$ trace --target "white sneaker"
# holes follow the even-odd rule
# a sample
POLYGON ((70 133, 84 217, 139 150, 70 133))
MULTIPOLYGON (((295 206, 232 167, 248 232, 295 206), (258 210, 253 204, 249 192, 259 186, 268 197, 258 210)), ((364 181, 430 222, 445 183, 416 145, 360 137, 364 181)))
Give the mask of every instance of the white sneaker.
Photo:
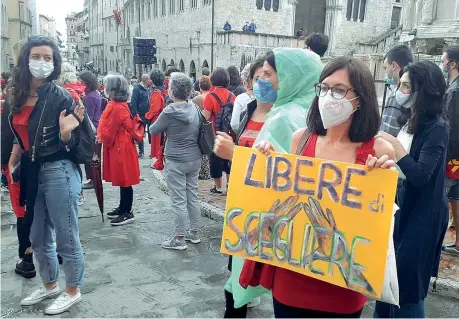
POLYGON ((34 291, 32 294, 25 298, 21 300, 21 305, 24 306, 30 306, 39 303, 44 300, 47 299, 57 296, 60 292, 58 285, 57 285, 52 289, 47 289, 44 287, 42 287, 34 291))
POLYGON ((74 296, 69 295, 67 292, 63 292, 45 311, 45 314, 52 315, 60 314, 66 311, 72 307, 74 305, 81 301, 82 297, 80 291, 78 290, 77 294, 74 296))
POLYGON ((247 307, 250 308, 258 307, 261 303, 261 298, 259 297, 257 297, 252 300, 252 301, 248 303, 247 307))

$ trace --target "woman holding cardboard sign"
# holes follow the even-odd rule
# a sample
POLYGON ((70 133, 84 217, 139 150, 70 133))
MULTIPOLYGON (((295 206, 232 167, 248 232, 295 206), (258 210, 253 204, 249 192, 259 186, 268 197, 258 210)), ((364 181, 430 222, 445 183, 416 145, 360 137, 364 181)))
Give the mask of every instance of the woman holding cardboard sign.
MULTIPOLYGON (((315 88, 316 94, 307 119, 308 130, 301 129, 294 133, 291 142, 290 153, 330 160, 366 165, 370 168, 390 168, 394 166, 394 149, 386 140, 374 138, 379 128, 380 120, 377 104, 376 92, 372 76, 365 64, 359 60, 341 56, 329 62, 325 67, 315 88)), ((252 261, 246 261, 241 277, 241 285, 254 284, 254 279, 258 277, 265 287, 272 290, 275 316, 279 318, 320 317, 359 317, 368 298, 357 292, 343 288, 281 268, 267 265, 256 268, 251 265, 252 261), (259 274, 251 271, 262 268, 259 274), (266 283, 271 283, 268 288, 266 283)), ((262 152, 268 154, 275 149, 271 141, 263 141, 256 146, 262 152)))
POLYGON ((399 203, 400 209, 395 216, 394 241, 396 255, 398 279, 400 291, 400 308, 385 303, 377 302, 375 310, 375 317, 393 317, 404 318, 413 317, 420 318, 425 316, 424 305, 424 300, 427 295, 431 276, 437 276, 442 244, 448 224, 448 205, 445 189, 445 182, 446 156, 448 141, 448 130, 443 117, 444 111, 443 96, 445 92, 445 82, 441 71, 433 62, 421 61, 406 66, 402 77, 399 91, 402 99, 409 103, 411 112, 404 118, 398 120, 405 124, 401 132, 413 135, 411 145, 407 150, 399 134, 399 139, 380 131, 379 136, 392 144, 394 148, 398 166, 405 177, 404 186, 405 190, 399 203))

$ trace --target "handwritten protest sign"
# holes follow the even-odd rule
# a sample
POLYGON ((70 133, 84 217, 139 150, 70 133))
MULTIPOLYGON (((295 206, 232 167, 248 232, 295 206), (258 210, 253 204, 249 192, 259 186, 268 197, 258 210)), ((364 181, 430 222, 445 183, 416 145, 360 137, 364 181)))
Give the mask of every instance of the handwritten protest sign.
POLYGON ((248 164, 232 166, 221 249, 223 253, 237 256, 291 270, 336 285, 357 291, 372 297, 380 297, 383 284, 397 178, 397 171, 376 169, 369 172, 364 166, 277 153, 267 156, 253 149, 237 147, 234 154, 234 162, 248 164))

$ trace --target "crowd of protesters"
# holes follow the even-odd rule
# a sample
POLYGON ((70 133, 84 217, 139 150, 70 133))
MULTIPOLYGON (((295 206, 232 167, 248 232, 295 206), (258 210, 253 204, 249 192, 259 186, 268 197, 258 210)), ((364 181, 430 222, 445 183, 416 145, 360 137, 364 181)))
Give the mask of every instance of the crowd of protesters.
MULTIPOLYGON (((134 185, 140 183, 139 158, 145 157, 145 140, 150 146, 149 154, 152 169, 163 170, 174 215, 175 232, 162 245, 163 249, 185 250, 188 244, 201 243, 200 225, 201 211, 197 193, 199 179, 213 179, 213 187, 206 191, 215 196, 223 196, 227 190, 232 166, 246 164, 233 161, 234 146, 255 148, 266 154, 274 151, 343 162, 365 165, 369 168, 397 169, 399 173, 396 195, 398 210, 395 216, 394 240, 400 295, 400 307, 377 301, 374 317, 425 317, 425 302, 431 277, 437 277, 441 250, 459 255, 459 237, 451 246, 443 247, 451 207, 453 228, 459 228, 459 47, 447 47, 439 65, 426 61, 415 61, 410 49, 403 45, 394 46, 385 56, 386 81, 391 93, 381 115, 373 78, 367 66, 357 58, 337 56, 324 65, 321 59, 328 47, 328 38, 320 33, 307 36, 305 49, 279 48, 253 61, 240 72, 238 67, 203 69, 201 78, 194 79, 170 66, 165 73, 157 69, 129 80, 120 74, 109 73, 100 84, 92 71, 77 72, 73 66, 63 62, 55 42, 47 36, 32 36, 22 45, 13 74, 2 74, 2 184, 9 191, 11 203, 17 219, 18 255, 16 273, 26 278, 36 277, 35 263, 43 285, 21 301, 22 306, 38 304, 45 299, 57 297, 44 313, 58 315, 82 300, 80 288, 84 274, 84 256, 79 237, 78 205, 82 203, 84 189, 95 188, 90 161, 81 161, 81 145, 85 139, 85 123, 89 123, 96 142, 102 146, 103 180, 120 189, 119 205, 107 214, 114 227, 134 222, 134 185), (198 143, 199 131, 203 120, 211 121, 216 136, 214 150, 210 156, 203 155, 198 143), (138 115, 147 134, 144 141, 134 142, 133 120, 138 115), (59 286, 59 263, 63 264, 66 287, 61 293, 59 286), (85 168, 86 183, 80 165, 85 168)), ((229 258, 228 267, 232 277, 241 278, 240 285, 261 285, 272 292, 275 317, 359 317, 368 298, 361 294, 286 269, 236 258, 229 258)), ((235 308, 233 290, 225 285, 226 317, 246 318, 248 308, 260 304, 259 295, 241 307, 235 308)))

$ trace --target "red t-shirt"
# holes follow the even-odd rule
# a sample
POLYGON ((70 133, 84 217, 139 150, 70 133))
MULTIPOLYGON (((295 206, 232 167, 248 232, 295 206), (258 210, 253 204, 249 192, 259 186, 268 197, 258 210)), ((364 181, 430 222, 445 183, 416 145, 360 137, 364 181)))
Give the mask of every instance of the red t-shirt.
POLYGON ((447 165, 446 172, 447 177, 451 179, 459 180, 459 159, 452 159, 454 160, 450 160, 447 165))
POLYGON ((30 147, 29 145, 28 124, 28 120, 31 113, 33 109, 33 106, 25 106, 20 109, 20 111, 13 116, 12 123, 14 130, 16 131, 20 138, 26 151, 28 151, 30 147))
POLYGON ((244 131, 241 135, 238 141, 238 145, 240 146, 252 148, 253 145, 257 137, 263 126, 264 122, 257 122, 250 120, 249 120, 244 131))
POLYGON ((211 120, 213 124, 214 130, 215 132, 216 118, 216 117, 220 110, 220 105, 213 95, 214 94, 216 94, 222 103, 223 104, 225 104, 228 100, 230 94, 232 94, 232 96, 231 100, 234 104, 235 96, 230 91, 225 88, 219 87, 215 87, 213 91, 207 95, 204 101, 203 108, 203 109, 208 111, 211 112, 211 120))
MULTIPOLYGON (((356 312, 363 308, 367 300, 367 297, 357 292, 337 286, 285 269, 276 267, 274 277, 272 291, 274 298, 283 304, 293 307, 328 312, 347 314, 351 314, 356 312)), ((374 138, 370 141, 365 143, 356 150, 356 164, 364 165, 369 153, 374 155, 374 138)), ((311 157, 315 157, 315 148, 318 135, 312 135, 307 144, 302 154, 304 156, 311 157)))

